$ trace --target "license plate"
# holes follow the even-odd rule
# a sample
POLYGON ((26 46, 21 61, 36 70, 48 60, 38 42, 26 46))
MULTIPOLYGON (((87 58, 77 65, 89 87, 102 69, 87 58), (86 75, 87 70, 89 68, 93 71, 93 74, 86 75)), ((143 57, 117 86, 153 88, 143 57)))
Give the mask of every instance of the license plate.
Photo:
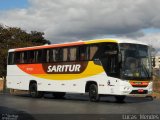
POLYGON ((144 92, 144 90, 142 89, 138 89, 139 94, 140 93, 144 92))

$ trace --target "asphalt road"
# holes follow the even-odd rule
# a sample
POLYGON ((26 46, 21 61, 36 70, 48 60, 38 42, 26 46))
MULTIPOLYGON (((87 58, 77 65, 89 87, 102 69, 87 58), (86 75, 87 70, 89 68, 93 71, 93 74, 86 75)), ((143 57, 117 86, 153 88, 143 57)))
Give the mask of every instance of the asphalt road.
POLYGON ((88 95, 74 94, 67 94, 64 99, 54 99, 51 94, 45 95, 45 97, 43 98, 37 99, 31 98, 27 95, 18 95, 0 94, 0 119, 5 120, 8 118, 11 118, 7 120, 35 120, 44 119, 42 120, 51 119, 62 119, 66 120, 75 119, 80 120, 78 119, 97 120, 105 120, 106 118, 111 119, 127 119, 126 114, 130 114, 129 119, 133 118, 138 119, 140 114, 144 115, 149 114, 155 115, 157 120, 160 120, 160 100, 147 98, 138 98, 128 97, 126 98, 124 103, 116 103, 114 97, 103 97, 100 102, 95 103, 89 101, 88 95))

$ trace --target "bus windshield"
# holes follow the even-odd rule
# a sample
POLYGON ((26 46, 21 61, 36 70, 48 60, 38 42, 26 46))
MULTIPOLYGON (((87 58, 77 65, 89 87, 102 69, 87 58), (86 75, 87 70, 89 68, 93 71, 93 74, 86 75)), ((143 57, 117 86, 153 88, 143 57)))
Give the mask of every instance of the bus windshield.
POLYGON ((141 79, 147 80, 151 79, 151 60, 149 47, 145 45, 133 44, 125 43, 121 43, 120 45, 120 49, 122 56, 122 68, 120 72, 121 73, 121 77, 122 79, 131 80, 143 80, 141 79))

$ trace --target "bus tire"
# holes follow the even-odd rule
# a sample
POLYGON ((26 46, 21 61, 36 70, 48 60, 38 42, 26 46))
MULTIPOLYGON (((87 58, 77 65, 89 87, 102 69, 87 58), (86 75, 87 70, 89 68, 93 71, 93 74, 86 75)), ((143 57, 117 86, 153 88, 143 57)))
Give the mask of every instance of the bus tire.
POLYGON ((31 83, 29 87, 29 92, 31 97, 34 98, 39 98, 43 97, 43 92, 39 91, 37 91, 37 83, 31 83))
POLYGON ((126 96, 122 95, 118 95, 120 96, 115 96, 116 100, 116 102, 121 103, 123 103, 126 96))
POLYGON ((89 87, 89 98, 91 102, 98 102, 100 98, 100 95, 98 93, 98 89, 97 85, 93 84, 92 83, 89 87))
POLYGON ((60 99, 64 98, 64 97, 66 93, 64 92, 54 92, 51 94, 55 97, 53 98, 60 99))

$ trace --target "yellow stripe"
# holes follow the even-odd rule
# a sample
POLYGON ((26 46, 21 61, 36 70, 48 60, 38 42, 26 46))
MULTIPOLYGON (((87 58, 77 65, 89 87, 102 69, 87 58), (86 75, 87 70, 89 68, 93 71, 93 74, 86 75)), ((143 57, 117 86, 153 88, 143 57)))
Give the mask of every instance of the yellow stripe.
POLYGON ((103 67, 99 65, 96 65, 92 62, 94 61, 90 61, 88 64, 88 65, 84 72, 79 74, 32 74, 33 76, 46 79, 51 80, 74 80, 78 79, 85 78, 95 75, 99 74, 103 72, 104 72, 104 71, 103 67))
POLYGON ((117 40, 109 39, 98 39, 94 40, 84 41, 86 45, 87 44, 97 43, 104 42, 109 42, 118 43, 117 40))

